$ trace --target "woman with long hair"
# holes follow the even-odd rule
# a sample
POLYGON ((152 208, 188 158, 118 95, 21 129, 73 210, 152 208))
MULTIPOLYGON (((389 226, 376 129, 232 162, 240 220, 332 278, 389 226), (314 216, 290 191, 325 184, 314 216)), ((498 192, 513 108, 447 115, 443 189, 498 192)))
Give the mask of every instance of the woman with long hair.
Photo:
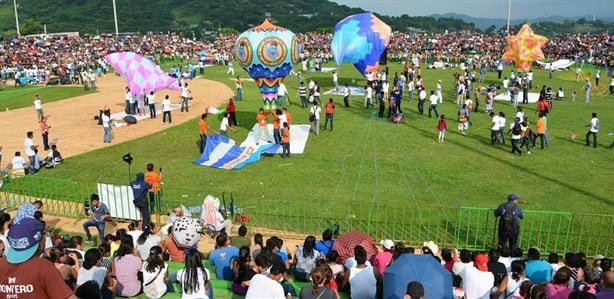
POLYGON ((79 269, 78 274, 76 286, 78 287, 82 284, 90 280, 94 280, 98 284, 99 288, 102 288, 105 278, 107 274, 107 269, 99 266, 102 261, 102 254, 98 248, 92 248, 86 251, 83 262, 83 266, 79 269))
POLYGON ((522 260, 514 260, 511 264, 511 271, 508 277, 507 284, 504 295, 504 298, 509 299, 507 298, 514 299, 521 299, 522 297, 520 294, 520 288, 523 283, 528 280, 525 276, 525 262, 522 260))
POLYGON ((162 297, 167 291, 166 283, 168 282, 168 266, 162 259, 163 252, 161 246, 152 246, 149 252, 149 255, 145 261, 141 270, 143 274, 143 291, 146 296, 151 299, 157 299, 162 297))
POLYGON ((337 299, 337 295, 335 291, 324 286, 327 279, 327 273, 323 267, 316 267, 311 274, 311 286, 303 287, 300 292, 300 299, 337 299))
POLYGON ((320 253, 315 249, 316 238, 313 236, 308 236, 305 240, 303 245, 298 247, 296 253, 295 274, 294 272, 295 278, 299 281, 308 281, 311 273, 317 265, 317 261, 320 257, 320 253))
POLYGON ((138 257, 135 254, 132 237, 126 234, 121 237, 121 244, 116 253, 116 255, 112 269, 113 274, 116 278, 117 282, 115 290, 117 295, 125 297, 129 297, 134 296, 140 293, 142 285, 140 279, 139 281, 138 273, 142 268, 142 260, 138 257))
POLYGON ((143 226, 143 231, 137 239, 136 245, 136 249, 138 253, 142 260, 146 260, 149 257, 151 248, 160 244, 162 239, 156 235, 155 225, 152 223, 150 223, 143 226))
POLYGON ((209 282, 210 274, 208 270, 203 265, 201 255, 199 251, 193 248, 186 254, 185 261, 185 269, 180 269, 177 273, 177 279, 182 287, 182 298, 212 298, 212 289, 209 282))
POLYGON ((556 273, 551 282, 546 283, 545 295, 546 293, 546 298, 551 299, 567 299, 569 295, 572 291, 568 286, 569 281, 571 277, 572 273, 570 269, 566 267, 561 267, 556 273))
POLYGON ((233 272, 233 281, 231 287, 232 292, 238 295, 244 296, 247 292, 248 287, 248 283, 251 279, 256 273, 252 270, 251 263, 251 259, 250 248, 247 246, 242 246, 239 250, 239 254, 238 258, 232 260, 231 264, 231 268, 233 272))

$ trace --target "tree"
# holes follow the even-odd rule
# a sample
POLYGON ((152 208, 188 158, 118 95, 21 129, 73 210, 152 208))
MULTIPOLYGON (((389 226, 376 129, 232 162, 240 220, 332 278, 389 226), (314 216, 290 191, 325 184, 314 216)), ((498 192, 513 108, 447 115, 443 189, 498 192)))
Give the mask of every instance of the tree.
POLYGON ((42 33, 42 26, 40 22, 36 21, 33 19, 28 19, 21 27, 21 31, 19 32, 23 35, 26 35, 42 33))

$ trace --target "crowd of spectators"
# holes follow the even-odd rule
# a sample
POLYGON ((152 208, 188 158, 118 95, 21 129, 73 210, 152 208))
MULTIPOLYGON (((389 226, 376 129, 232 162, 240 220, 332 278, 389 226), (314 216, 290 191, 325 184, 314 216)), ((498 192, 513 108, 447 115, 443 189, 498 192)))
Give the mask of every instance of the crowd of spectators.
MULTIPOLYGON (((98 73, 105 72, 108 68, 102 57, 107 54, 119 51, 132 51, 160 62, 168 58, 180 58, 183 63, 205 63, 228 64, 233 54, 237 35, 220 35, 211 43, 187 38, 174 33, 155 33, 113 36, 106 34, 95 36, 86 34, 81 36, 76 33, 41 36, 24 36, 2 40, 0 44, 0 76, 3 80, 15 78, 15 74, 22 77, 35 77, 38 82, 45 82, 52 75, 67 79, 62 83, 79 82, 83 70, 88 69, 98 73)), ((471 64, 480 62, 495 68, 505 48, 505 36, 497 34, 485 34, 465 30, 438 34, 396 32, 392 35, 387 54, 390 60, 401 62, 416 58, 426 62, 443 61, 453 63, 465 62, 471 64)), ((555 60, 565 58, 602 66, 614 63, 614 35, 602 34, 561 34, 551 39, 543 49, 546 58, 555 60)), ((332 33, 297 33, 302 46, 304 58, 320 59, 325 62, 333 58, 330 48, 332 33)))
MULTIPOLYGON (((159 232, 153 224, 132 223, 128 229, 118 229, 114 234, 107 234, 98 246, 86 245, 82 236, 55 237, 43 217, 43 203, 38 201, 33 204, 22 204, 14 217, 4 211, 0 216, 0 294, 28 293, 41 298, 111 298, 115 296, 128 297, 144 294, 148 298, 160 298, 177 287, 181 288, 182 298, 213 298, 212 279, 228 281, 231 291, 246 298, 340 298, 339 292, 348 292, 351 298, 379 298, 383 296, 387 268, 401 256, 407 254, 431 255, 452 278, 454 298, 522 298, 527 299, 614 298, 614 275, 610 259, 600 255, 591 260, 582 252, 568 252, 562 257, 552 252, 545 259, 538 248, 529 248, 525 255, 521 248, 498 247, 482 252, 444 248, 440 250, 434 242, 428 242, 420 249, 409 248, 402 242, 383 240, 377 253, 369 252, 361 244, 352 248, 353 255, 341 261, 331 230, 324 231, 320 240, 313 236, 307 236, 302 244, 290 249, 280 237, 270 237, 263 243, 263 236, 257 233, 251 238, 247 236, 247 228, 241 224, 238 236, 229 236, 222 230, 215 237, 215 248, 207 254, 198 244, 190 248, 179 248, 171 236, 172 226, 165 232, 159 232), (182 263, 178 272, 169 268, 169 262, 182 263), (308 283, 298 291, 292 281, 308 283), (214 268, 216 279, 208 270, 206 264, 214 268)), ((413 281, 408 284, 406 298, 425 298, 425 289, 420 282, 413 281)))

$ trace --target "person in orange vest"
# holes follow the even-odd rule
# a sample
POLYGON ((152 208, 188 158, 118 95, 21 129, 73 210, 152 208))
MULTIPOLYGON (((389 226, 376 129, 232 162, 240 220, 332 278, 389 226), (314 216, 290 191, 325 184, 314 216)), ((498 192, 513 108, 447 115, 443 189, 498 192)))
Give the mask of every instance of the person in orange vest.
POLYGON ((207 113, 203 113, 202 115, 201 113, 201 121, 200 119, 198 123, 200 138, 201 142, 200 143, 200 152, 202 153, 204 150, 206 144, 206 140, 208 136, 208 126, 206 121, 207 115, 207 113))
POLYGON ((160 210, 160 199, 161 201, 160 194, 161 196, 160 188, 160 184, 162 176, 162 168, 159 169, 160 173, 155 172, 153 163, 148 163, 146 169, 147 167, 147 171, 145 174, 145 181, 152 186, 148 191, 149 201, 149 206, 150 212, 154 212, 157 206, 158 213, 160 210), (155 205, 156 201, 155 202, 156 195, 158 198, 158 206, 155 205))
POLYGON ((263 108, 260 108, 258 113, 256 117, 257 118, 258 128, 258 133, 256 141, 256 145, 258 145, 264 134, 266 138, 267 142, 271 143, 271 139, 270 134, 268 130, 268 124, 267 120, 269 113, 270 112, 265 112, 263 108))
POLYGON ((292 116, 291 114, 285 106, 283 109, 282 107, 282 110, 284 114, 286 117, 286 121, 290 127, 292 124, 292 116))
POLYGON ((282 140, 283 138, 282 149, 282 158, 289 158, 290 152, 290 127, 288 123, 289 122, 284 122, 283 125, 283 133, 282 140))
POLYGON ((331 127, 330 129, 332 132, 333 128, 333 120, 335 105, 332 98, 329 98, 329 102, 326 104, 325 109, 326 115, 325 120, 325 124, 323 130, 326 130, 327 125, 330 119, 331 127))

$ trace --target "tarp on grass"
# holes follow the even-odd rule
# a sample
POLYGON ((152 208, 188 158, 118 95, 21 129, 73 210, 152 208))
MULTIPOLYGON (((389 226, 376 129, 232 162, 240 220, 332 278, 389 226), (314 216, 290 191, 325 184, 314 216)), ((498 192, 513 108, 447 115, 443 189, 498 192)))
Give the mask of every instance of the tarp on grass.
POLYGON ((194 164, 223 169, 233 169, 237 170, 259 161, 262 153, 272 152, 273 153, 277 152, 280 145, 270 144, 262 144, 258 146, 247 146, 241 147, 236 145, 234 141, 222 135, 213 135, 208 137, 205 148, 200 158, 194 162, 194 164))

